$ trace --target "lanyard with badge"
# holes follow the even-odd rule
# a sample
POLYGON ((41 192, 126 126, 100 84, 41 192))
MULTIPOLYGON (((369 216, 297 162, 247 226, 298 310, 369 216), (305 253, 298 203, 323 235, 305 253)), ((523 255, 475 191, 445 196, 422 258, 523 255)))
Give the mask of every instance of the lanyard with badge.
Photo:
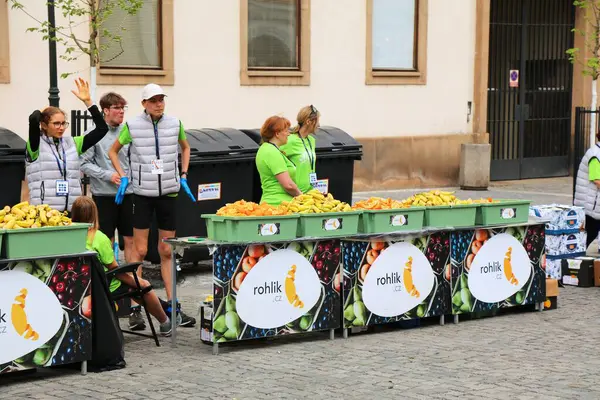
POLYGON ((151 161, 151 170, 152 174, 156 175, 160 175, 164 173, 164 168, 163 161, 160 157, 159 143, 158 132, 158 122, 153 122, 155 142, 156 155, 156 159, 151 161))
POLYGON ((280 150, 278 146, 271 142, 266 142, 274 146, 284 157, 287 160, 295 167, 296 167, 295 163, 290 159, 289 159, 285 153, 280 150))
POLYGON ((313 149, 309 139, 307 137, 308 145, 308 149, 307 147, 303 137, 298 134, 298 135, 302 142, 305 150, 308 156, 309 161, 311 166, 311 171, 309 174, 309 178, 310 184, 314 187, 317 183, 317 175, 315 171, 316 169, 316 154, 313 153, 313 149))
POLYGON ((62 138, 59 139, 60 147, 62 151, 62 168, 60 163, 61 159, 60 154, 58 151, 58 144, 54 144, 45 138, 44 139, 50 147, 52 154, 56 161, 61 175, 63 179, 56 181, 56 196, 68 196, 69 192, 69 183, 67 179, 67 167, 66 152, 63 143, 62 138))

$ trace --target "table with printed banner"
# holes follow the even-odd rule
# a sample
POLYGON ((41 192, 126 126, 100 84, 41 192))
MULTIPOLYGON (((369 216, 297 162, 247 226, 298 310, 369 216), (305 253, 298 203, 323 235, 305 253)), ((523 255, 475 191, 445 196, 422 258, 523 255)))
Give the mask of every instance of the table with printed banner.
POLYGON ((80 363, 82 372, 87 373, 87 362, 92 358, 92 303, 91 296, 92 266, 97 253, 91 252, 32 258, 8 259, 0 260, 0 374, 30 369, 80 363))
MULTIPOLYGON (((527 223, 489 227, 429 229, 388 233, 384 235, 354 235, 324 238, 299 238, 278 242, 227 243, 192 237, 165 240, 177 254, 192 246, 209 246, 213 256, 213 300, 202 307, 201 330, 202 341, 213 344, 213 353, 217 355, 219 344, 249 339, 323 331, 329 331, 332 340, 336 329, 342 328, 346 338, 349 329, 436 317, 444 324, 445 315, 452 315, 458 323, 458 315, 491 311, 501 308, 532 304, 541 311, 545 299, 544 242, 544 221, 531 219, 527 223)), ((176 343, 176 329, 171 340, 176 343)))

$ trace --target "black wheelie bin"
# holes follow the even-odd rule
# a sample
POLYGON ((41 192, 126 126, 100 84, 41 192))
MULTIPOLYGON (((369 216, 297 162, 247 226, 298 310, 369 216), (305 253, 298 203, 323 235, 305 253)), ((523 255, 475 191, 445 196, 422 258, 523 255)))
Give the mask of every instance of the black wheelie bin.
MULTIPOLYGON (((253 188, 256 186, 252 172, 258 145, 239 130, 228 128, 210 129, 186 129, 187 139, 191 148, 191 156, 188 174, 188 184, 197 201, 193 203, 182 189, 178 195, 176 233, 178 237, 195 236, 206 237, 206 222, 201 218, 201 214, 214 214, 222 206, 242 199, 251 200, 253 188)), ((155 219, 149 237, 147 260, 157 264, 160 260, 157 248, 158 234, 155 219)), ((207 248, 186 249, 182 262, 195 262, 209 258, 207 248)))
MULTIPOLYGON (((354 161, 362 159, 362 145, 346 132, 336 127, 322 126, 317 131, 315 135, 316 141, 316 172, 320 187, 325 188, 337 199, 351 204, 352 198, 354 167, 354 161)), ((256 183, 252 198, 253 202, 259 202, 262 194, 259 175, 255 165, 252 169, 256 183)), ((260 143, 260 129, 240 129, 256 143, 260 143)))
POLYGON ((25 171, 26 141, 22 139, 19 135, 5 128, 0 127, 0 163, 3 173, 2 183, 3 189, 0 193, 0 209, 7 205, 12 206, 20 202, 21 198, 21 191, 22 183, 25 178, 25 171))

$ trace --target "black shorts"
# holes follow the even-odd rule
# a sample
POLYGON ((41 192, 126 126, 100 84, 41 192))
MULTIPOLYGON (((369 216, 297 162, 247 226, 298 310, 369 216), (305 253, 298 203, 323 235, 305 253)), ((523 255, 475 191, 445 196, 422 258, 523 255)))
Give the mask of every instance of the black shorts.
MULTIPOLYGON (((122 282, 121 281, 121 285, 113 292, 111 292, 111 295, 116 297, 119 296, 124 295, 132 291, 133 289, 129 287, 129 286, 122 282)), ((110 287, 110 282, 108 282, 108 283, 110 287)))
POLYGON ((116 228, 120 235, 126 237, 133 237, 133 195, 125 195, 121 205, 116 205, 114 196, 92 196, 98 209, 99 219, 99 227, 100 231, 110 238, 114 237, 116 228))
POLYGON ((133 194, 133 227, 136 229, 149 229, 151 225, 151 220, 154 212, 156 214, 158 230, 176 231, 176 217, 177 197, 164 196, 158 197, 147 197, 133 194))

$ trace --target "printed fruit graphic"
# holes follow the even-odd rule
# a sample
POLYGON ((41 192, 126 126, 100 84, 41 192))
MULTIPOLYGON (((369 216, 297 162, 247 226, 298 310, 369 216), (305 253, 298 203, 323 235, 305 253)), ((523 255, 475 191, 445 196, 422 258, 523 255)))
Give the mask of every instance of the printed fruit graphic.
POLYGON ((77 259, 60 259, 57 263, 56 268, 52 275, 48 284, 50 289, 56 294, 59 301, 62 305, 70 309, 73 309, 78 306, 81 299, 90 282, 90 266, 77 259))
POLYGON ((339 240, 329 240, 325 241, 317 242, 311 262, 317 273, 321 281, 326 284, 330 283, 340 264, 341 254, 341 244, 339 240))
POLYGON ((343 244, 344 271, 351 275, 355 274, 357 272, 361 265, 362 260, 365 254, 368 244, 367 242, 361 242, 357 241, 347 242, 346 240, 343 244))
POLYGON ((302 308, 305 306, 297 294, 295 283, 296 265, 292 265, 285 279, 285 293, 288 301, 293 307, 302 308))
POLYGON ((287 248, 296 252, 301 255, 308 260, 309 260, 312 255, 314 248, 314 243, 310 242, 291 242, 287 248))
POLYGON ((247 274, 246 273, 246 272, 241 271, 237 273, 235 278, 234 281, 234 288, 235 290, 239 290, 244 279, 247 274))
POLYGON ((39 339, 39 335, 29 324, 27 320, 27 315, 25 311, 26 302, 26 298, 28 293, 27 289, 23 288, 15 298, 15 302, 12 306, 11 311, 11 321, 14 328, 18 335, 30 340, 35 341, 39 339))
POLYGON ((221 303, 222 304, 218 311, 218 315, 214 315, 213 329, 216 341, 221 342, 229 340, 237 340, 242 332, 243 324, 236 311, 236 301, 234 296, 230 294, 223 299, 225 304, 221 303))
POLYGON ((7 229, 5 230, 28 228, 36 228, 48 226, 67 226, 72 224, 71 219, 67 217, 67 212, 62 213, 51 208, 46 204, 34 206, 29 204, 29 202, 21 202, 12 207, 6 206, 0 211, 0 229, 7 229))
POLYGON ((52 360, 52 365, 58 365, 88 359, 91 355, 91 347, 92 343, 89 339, 91 336, 91 325, 85 318, 79 315, 75 315, 69 324, 62 342, 56 354, 52 360))
POLYGON ((335 275, 334 282, 334 289, 338 292, 340 292, 341 284, 341 279, 342 274, 343 273, 339 272, 335 275))
POLYGON ((409 257, 405 265, 403 273, 404 285, 408 293, 412 296, 417 298, 420 296, 419 292, 416 288, 413 283, 412 274, 412 266, 413 258, 409 257))
POLYGON ((244 272, 248 273, 257 262, 258 261, 254 258, 248 256, 244 258, 242 262, 242 267, 244 272))
POLYGON ((89 295, 85 297, 84 298, 82 304, 82 315, 87 318, 91 320, 92 314, 92 299, 90 295, 89 295))
POLYGON ((518 285, 518 281, 514 275, 513 271, 512 270, 511 258, 512 252, 512 247, 508 247, 504 260, 504 273, 506 278, 510 283, 514 285, 518 285))
POLYGON ((450 254, 450 232, 437 232, 430 235, 427 243, 427 247, 424 253, 430 263, 433 270, 436 275, 441 275, 445 268, 450 254))
POLYGON ((264 255, 265 255, 265 246, 263 245, 250 245, 248 248, 248 254, 249 256, 254 258, 258 258, 264 255))
POLYGON ((214 276, 222 282, 229 282, 240 262, 243 254, 245 250, 245 246, 219 246, 213 256, 213 264, 214 276))
POLYGON ((285 207, 291 212, 303 214, 312 213, 341 212, 350 211, 352 210, 350 205, 335 199, 331 194, 324 195, 316 189, 314 189, 306 193, 295 197, 289 202, 283 202, 280 206, 285 207))

